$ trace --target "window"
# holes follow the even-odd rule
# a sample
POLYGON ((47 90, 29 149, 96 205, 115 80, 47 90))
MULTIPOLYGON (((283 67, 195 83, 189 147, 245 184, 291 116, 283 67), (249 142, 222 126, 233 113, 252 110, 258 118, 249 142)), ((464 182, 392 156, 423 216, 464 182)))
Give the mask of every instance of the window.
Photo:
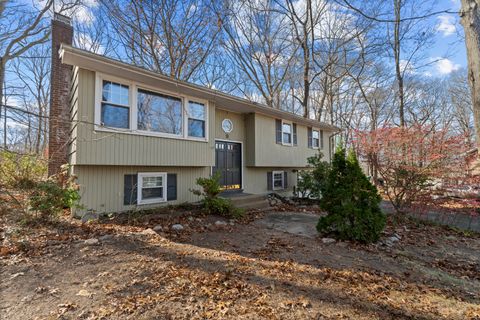
POLYGON ((189 101, 188 110, 188 136, 193 137, 205 138, 205 126, 206 112, 204 104, 192 101, 189 101))
POLYGON ((137 105, 138 111, 137 129, 145 131, 150 131, 178 135, 182 135, 182 100, 179 98, 169 96, 140 89, 139 88, 137 95, 137 105))
POLYGON ((145 204, 162 202, 166 202, 166 193, 167 173, 138 173, 138 192, 137 196, 139 204, 145 204))
POLYGON ((279 190, 284 189, 284 172, 282 171, 273 171, 272 176, 273 182, 272 180, 273 190, 279 190))
POLYGON ((208 133, 208 106, 206 101, 187 96, 158 91, 129 81, 97 73, 96 79, 95 102, 95 130, 108 131, 115 128, 127 129, 124 132, 133 134, 171 138, 207 141, 208 133))
POLYGON ((126 129, 129 128, 130 109, 129 96, 129 86, 105 80, 102 83, 101 112, 101 124, 102 126, 126 129))
POLYGON ((312 130, 312 147, 315 148, 319 148, 320 146, 320 138, 319 131, 317 130, 312 130))
POLYGON ((284 144, 291 145, 292 143, 292 125, 289 123, 282 122, 282 143, 284 144))

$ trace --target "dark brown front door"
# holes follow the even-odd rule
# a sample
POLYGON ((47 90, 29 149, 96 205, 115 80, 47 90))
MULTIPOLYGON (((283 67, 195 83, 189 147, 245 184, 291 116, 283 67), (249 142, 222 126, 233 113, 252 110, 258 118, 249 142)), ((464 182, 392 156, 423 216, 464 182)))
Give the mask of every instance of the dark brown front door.
POLYGON ((216 147, 216 158, 214 170, 213 169, 214 173, 220 172, 220 183, 225 190, 241 189, 241 160, 241 144, 237 143, 221 141, 216 141, 215 145, 216 147))

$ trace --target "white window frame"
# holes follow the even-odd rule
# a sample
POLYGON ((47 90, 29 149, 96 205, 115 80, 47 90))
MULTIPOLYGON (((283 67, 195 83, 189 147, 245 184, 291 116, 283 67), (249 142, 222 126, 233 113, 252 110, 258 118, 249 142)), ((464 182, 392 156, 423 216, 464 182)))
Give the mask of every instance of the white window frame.
POLYGON ((293 144, 293 123, 289 121, 286 121, 282 120, 281 125, 281 129, 282 135, 281 139, 282 145, 288 146, 292 146, 293 144), (284 142, 283 135, 284 137, 284 132, 283 128, 284 124, 286 124, 290 126, 290 143, 288 143, 284 142))
POLYGON ((95 114, 94 121, 96 130, 117 131, 125 132, 129 132, 132 130, 133 120, 133 112, 132 108, 133 96, 133 83, 124 80, 116 77, 106 76, 101 76, 97 74, 96 78, 95 103, 95 114), (102 97, 103 93, 103 81, 108 81, 123 85, 128 86, 129 104, 130 105, 126 106, 120 105, 123 107, 129 107, 129 128, 119 128, 106 126, 102 125, 101 120, 101 111, 103 99, 102 97))
POLYGON ((272 171, 272 190, 283 190, 284 188, 285 183, 284 180, 284 171, 272 171), (275 174, 281 174, 282 180, 282 186, 280 187, 275 187, 275 174))
POLYGON ((138 173, 137 192, 137 201, 139 205, 144 204, 153 204, 158 203, 167 202, 167 173, 165 172, 149 172, 147 173, 138 173), (163 197, 161 198, 146 199, 142 199, 143 179, 143 178, 148 177, 159 177, 160 175, 163 179, 162 178, 163 186, 162 184, 163 190, 163 197))
POLYGON ((209 110, 209 102, 206 100, 161 89, 127 80, 97 72, 95 78, 95 96, 94 129, 97 131, 124 133, 135 135, 158 137, 174 139, 198 141, 201 142, 209 142, 209 123, 210 119, 209 110), (142 130, 138 130, 137 122, 138 114, 137 95, 138 89, 141 89, 178 98, 182 100, 182 131, 180 135, 142 130), (129 115, 130 127, 129 129, 101 126, 101 116, 102 88, 103 80, 115 82, 129 87, 129 105, 130 111, 129 115), (188 101, 196 102, 205 105, 205 137, 192 137, 188 135, 188 101))
POLYGON ((185 133, 189 140, 190 139, 195 139, 204 140, 207 136, 207 131, 208 125, 207 127, 208 113, 208 104, 201 101, 201 100, 197 99, 193 99, 189 97, 184 101, 185 107, 185 120, 184 118, 185 133), (189 103, 191 102, 201 104, 203 104, 205 111, 205 119, 203 120, 198 119, 194 118, 190 118, 192 119, 205 122, 205 137, 198 137, 190 136, 188 130, 188 120, 190 119, 189 108, 189 103))
POLYGON ((321 145, 321 143, 320 138, 321 140, 320 134, 320 130, 316 129, 313 129, 312 127, 312 148, 315 149, 319 149, 321 145), (318 146, 315 146, 314 143, 315 139, 314 136, 314 132, 317 132, 318 136, 318 146))

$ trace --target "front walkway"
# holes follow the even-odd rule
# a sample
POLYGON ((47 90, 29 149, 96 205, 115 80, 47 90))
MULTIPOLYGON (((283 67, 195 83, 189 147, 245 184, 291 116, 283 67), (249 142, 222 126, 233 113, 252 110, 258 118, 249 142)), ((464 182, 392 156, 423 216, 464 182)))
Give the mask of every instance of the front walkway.
MULTIPOLYGON (((446 213, 442 212, 428 211, 430 212, 414 214, 416 213, 410 213, 410 217, 411 216, 422 220, 429 221, 442 225, 453 227, 464 230, 471 231, 480 232, 480 215, 471 215, 455 213, 446 213)), ((386 201, 382 201, 381 208, 385 213, 390 214, 394 213, 394 209, 390 203, 386 201)))
POLYGON ((285 232, 310 238, 314 238, 318 235, 318 231, 315 229, 319 219, 319 216, 311 213, 287 212, 273 212, 268 214, 262 219, 258 221, 258 224, 264 226, 269 229, 285 232))

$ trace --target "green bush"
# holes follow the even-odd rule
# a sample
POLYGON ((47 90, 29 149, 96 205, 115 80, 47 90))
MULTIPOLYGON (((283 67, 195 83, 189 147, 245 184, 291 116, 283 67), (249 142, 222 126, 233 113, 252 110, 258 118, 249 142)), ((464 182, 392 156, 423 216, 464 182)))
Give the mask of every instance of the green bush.
POLYGON ((240 218, 243 214, 243 210, 235 207, 229 199, 222 198, 218 197, 218 196, 222 190, 219 182, 220 176, 218 172, 212 176, 208 178, 197 178, 196 183, 198 186, 202 187, 202 190, 190 190, 193 194, 203 197, 202 201, 202 205, 206 212, 210 214, 216 214, 224 216, 230 218, 240 218))
POLYGON ((47 161, 36 155, 24 155, 4 150, 0 152, 0 184, 6 188, 19 189, 29 189, 34 187, 36 182, 46 178, 47 170, 47 161))
POLYGON ((324 189, 327 179, 330 166, 328 162, 322 160, 324 154, 320 153, 318 155, 307 158, 309 169, 299 172, 299 177, 296 188, 296 192, 298 197, 320 199, 323 188, 324 189))
POLYGON ((55 216, 62 212, 64 208, 72 208, 78 205, 80 197, 78 191, 78 186, 75 182, 76 177, 69 175, 68 169, 68 165, 63 166, 61 172, 47 179, 47 161, 39 156, 33 155, 25 155, 3 150, 0 154, 0 190, 4 191, 8 197, 5 201, 9 203, 11 209, 15 208, 21 210, 22 216, 22 220, 27 223, 32 222, 37 218, 47 219, 55 216))
POLYGON ((366 243, 377 241, 386 223, 386 217, 381 211, 379 206, 381 199, 375 186, 371 184, 360 168, 358 161, 354 153, 350 152, 347 158, 344 147, 339 147, 334 156, 331 167, 328 174, 328 178, 322 192, 322 196, 319 203, 321 208, 328 212, 327 216, 320 218, 316 229, 323 235, 331 235, 338 239, 345 240, 351 240, 366 243))
POLYGON ((45 217, 58 215, 64 208, 73 208, 78 202, 80 198, 76 189, 70 186, 64 187, 53 181, 44 181, 38 183, 34 189, 29 202, 31 210, 39 212, 45 217))

